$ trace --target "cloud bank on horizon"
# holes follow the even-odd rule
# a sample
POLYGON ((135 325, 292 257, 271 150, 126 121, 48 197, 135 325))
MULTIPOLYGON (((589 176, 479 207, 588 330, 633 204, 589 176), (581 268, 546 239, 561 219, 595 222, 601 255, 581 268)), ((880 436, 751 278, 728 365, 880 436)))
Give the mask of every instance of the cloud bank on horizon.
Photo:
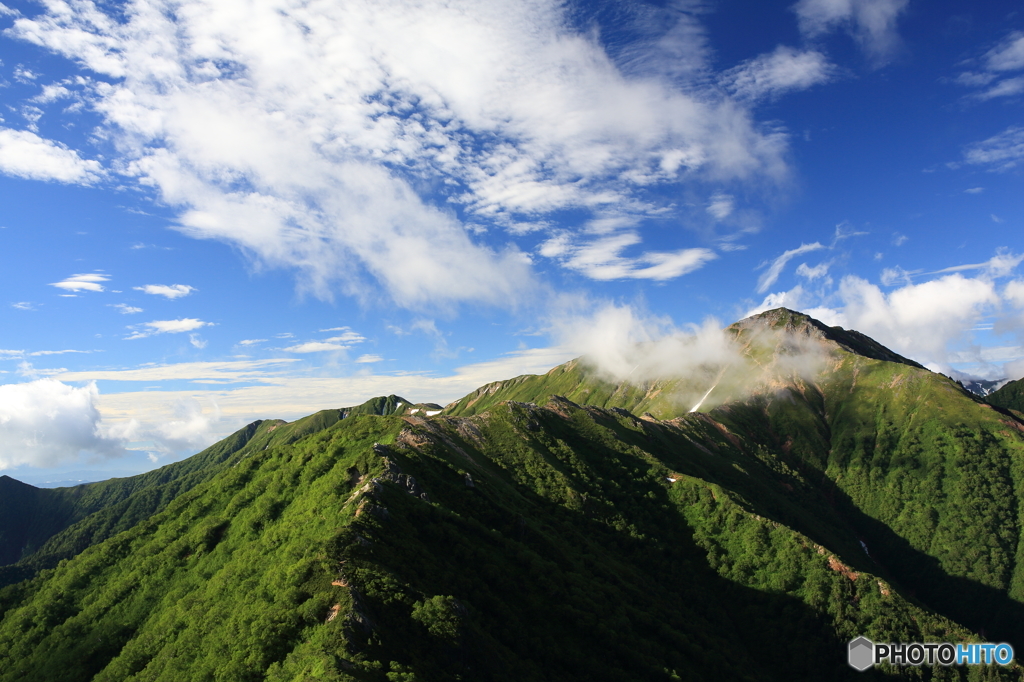
MULTIPOLYGON (((1 387, 59 415, 76 409, 63 448, 107 456, 130 447, 162 456, 202 445, 275 403, 313 411, 331 390, 354 401, 416 385, 426 401, 450 398, 489 371, 518 373, 586 351, 614 359, 617 339, 667 340, 657 348, 712 347, 706 327, 684 345, 675 320, 730 319, 782 305, 861 331, 938 370, 988 376, 1024 372, 1024 282, 1021 272, 1019 181, 1024 153, 1024 26, 1009 2, 972 10, 978 17, 935 17, 911 0, 805 0, 716 6, 703 0, 618 5, 547 0, 367 1, 229 0, 49 0, 37 5, 0 5, 5 53, 1 66, 13 103, 0 121, 0 181, 39 188, 68 203, 99 196, 110 204, 93 227, 67 226, 60 239, 95 239, 98 244, 29 259, 8 288, 20 291, 2 314, 52 319, 52 326, 3 339, 1 387), (194 368, 210 363, 273 362, 274 371, 204 376, 194 368), (172 243, 129 222, 155 214, 182 238, 172 243), (937 146, 932 98, 955 123, 941 129, 965 131, 937 146), (294 278, 294 300, 280 299, 277 270, 294 278), (229 258, 245 263, 247 276, 215 275, 229 258), (62 348, 62 367, 38 367, 50 347, 62 348), (882 184, 874 179, 889 164, 899 167, 882 184)), ((21 442, 1 467, 57 463, 56 445, 25 446, 38 415, 12 409, 0 401, 0 443, 21 442)), ((31 191, 22 212, 12 211, 0 234, 27 234, 31 191)), ((27 237, 11 248, 42 254, 27 237)))

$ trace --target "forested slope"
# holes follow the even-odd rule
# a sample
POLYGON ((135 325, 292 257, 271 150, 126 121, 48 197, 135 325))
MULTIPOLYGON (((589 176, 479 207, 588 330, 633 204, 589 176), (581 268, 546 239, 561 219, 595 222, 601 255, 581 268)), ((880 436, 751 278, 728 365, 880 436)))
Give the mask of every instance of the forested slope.
POLYGON ((638 414, 615 401, 658 407, 650 389, 605 384, 582 363, 473 394, 434 417, 416 416, 395 397, 378 399, 386 416, 327 410, 295 422, 263 425, 214 472, 144 519, 30 579, 0 591, 0 680, 569 680, 1020 679, 1019 667, 888 668, 858 674, 846 665, 845 642, 862 634, 876 641, 1009 641, 1024 652, 1022 511, 1024 424, 968 394, 955 383, 885 350, 864 336, 829 328, 790 311, 775 311, 733 326, 739 343, 762 370, 755 384, 727 384, 713 409, 691 413, 662 384, 660 404, 670 418, 638 414), (594 398, 602 407, 544 392, 568 376, 578 398, 594 398), (521 400, 492 400, 499 392, 515 390, 521 400), (794 363, 793 356, 811 353, 815 363, 794 363))

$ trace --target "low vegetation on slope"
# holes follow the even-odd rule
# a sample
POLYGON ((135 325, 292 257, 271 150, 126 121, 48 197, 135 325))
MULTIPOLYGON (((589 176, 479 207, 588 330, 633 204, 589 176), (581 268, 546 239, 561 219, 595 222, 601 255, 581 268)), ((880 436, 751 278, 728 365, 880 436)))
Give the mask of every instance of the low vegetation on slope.
POLYGON ((951 381, 890 353, 865 337, 825 327, 787 310, 734 326, 735 335, 766 373, 742 395, 734 393, 708 411, 690 413, 648 388, 605 384, 578 363, 472 394, 435 417, 420 417, 392 395, 369 414, 330 409, 292 423, 265 423, 206 477, 118 534, 95 534, 84 551, 0 592, 0 680, 571 680, 1020 679, 1018 667, 880 668, 858 674, 845 664, 845 642, 862 634, 876 641, 1008 641, 1023 652, 1022 425, 1010 414, 984 405, 951 381), (785 359, 812 346, 819 348, 813 375, 785 359), (764 328, 784 332, 783 344, 754 342, 764 328), (560 380, 576 399, 544 393, 560 380), (664 420, 632 408, 662 405, 664 420), (522 400, 494 399, 514 390, 522 400))

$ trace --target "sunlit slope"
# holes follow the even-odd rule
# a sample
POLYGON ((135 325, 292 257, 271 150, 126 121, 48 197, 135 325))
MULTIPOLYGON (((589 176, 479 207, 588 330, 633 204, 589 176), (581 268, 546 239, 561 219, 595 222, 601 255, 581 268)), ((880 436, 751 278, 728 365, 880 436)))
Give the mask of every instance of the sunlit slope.
POLYGON ((700 409, 809 481, 866 545, 873 560, 927 604, 992 636, 1009 639, 1024 648, 1024 520, 1021 507, 1024 491, 1022 423, 1011 413, 994 409, 952 381, 894 353, 860 333, 825 326, 801 314, 779 308, 729 327, 747 363, 697 376, 642 385, 604 381, 581 361, 572 361, 540 377, 522 377, 486 387, 447 407, 446 413, 477 414, 504 397, 543 405, 560 390, 580 402, 647 412, 664 417, 686 413, 693 402, 693 382, 716 386, 700 409), (745 383, 729 373, 741 371, 754 378, 745 383))
POLYGON ((31 581, 0 591, 0 680, 176 680, 186 679, 481 680, 870 679, 845 666, 844 642, 862 633, 879 641, 962 640, 978 636, 909 600, 863 555, 849 522, 808 479, 768 450, 701 414, 662 423, 555 399, 544 408, 507 402, 471 419, 355 416, 293 438, 274 439, 180 496, 158 513, 31 581))
POLYGON ((132 527, 165 507, 174 498, 256 450, 267 447, 271 442, 290 442, 327 427, 346 417, 361 414, 395 414, 418 408, 440 408, 435 405, 416 406, 397 395, 374 398, 356 407, 324 410, 291 423, 278 420, 256 421, 194 456, 144 474, 65 488, 38 489, 5 476, 0 477, 0 586, 29 577, 42 568, 51 568, 60 560, 74 556, 85 548, 132 527))
POLYGON ((1024 425, 1009 413, 995 410, 946 377, 903 363, 879 361, 852 353, 833 356, 826 367, 811 379, 782 382, 772 390, 712 409, 708 415, 773 451, 779 459, 816 483, 837 513, 848 520, 874 561, 926 604, 994 638, 1012 640, 1015 646, 1024 646, 1024 555, 1021 501, 1024 497, 1024 425))
POLYGON ((805 315, 781 308, 745 319, 728 327, 721 341, 733 347, 733 358, 719 363, 699 363, 689 367, 687 372, 674 376, 669 368, 665 374, 654 378, 645 380, 630 376, 617 381, 582 357, 554 368, 543 375, 527 375, 488 384, 446 407, 444 413, 455 416, 476 414, 506 400, 543 404, 553 395, 560 395, 579 403, 608 408, 617 407, 639 414, 648 413, 663 420, 688 413, 699 404, 704 411, 715 405, 746 398, 753 393, 765 391, 796 376, 814 375, 835 358, 852 354, 875 360, 921 367, 918 363, 900 356, 859 332, 825 325, 805 315))
POLYGON ((249 425, 193 457, 138 476, 115 479, 66 488, 40 489, 0 476, 0 586, 32 575, 38 568, 51 567, 60 559, 72 556, 89 545, 129 528, 162 508, 176 496, 213 475, 234 455, 255 437, 273 427, 274 422, 257 422, 249 425))
POLYGON ((996 406, 1014 410, 1024 413, 1024 379, 1019 379, 1010 382, 985 397, 986 402, 996 406))

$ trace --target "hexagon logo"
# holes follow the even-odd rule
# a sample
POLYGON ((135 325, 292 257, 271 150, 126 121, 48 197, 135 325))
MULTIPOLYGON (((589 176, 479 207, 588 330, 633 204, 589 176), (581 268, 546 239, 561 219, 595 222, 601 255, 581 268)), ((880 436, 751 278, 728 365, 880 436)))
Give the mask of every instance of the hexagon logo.
POLYGON ((874 645, 872 641, 862 636, 849 642, 848 655, 848 662, 850 666, 859 671, 864 671, 873 665, 874 652, 873 654, 874 645))

